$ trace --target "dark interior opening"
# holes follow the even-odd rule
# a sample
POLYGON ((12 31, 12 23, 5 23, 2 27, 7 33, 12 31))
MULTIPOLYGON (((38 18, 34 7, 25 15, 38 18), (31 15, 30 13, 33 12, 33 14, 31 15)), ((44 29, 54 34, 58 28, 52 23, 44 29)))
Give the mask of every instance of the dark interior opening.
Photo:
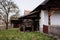
POLYGON ((13 28, 19 28, 19 20, 11 20, 11 24, 13 24, 13 28))
POLYGON ((15 28, 19 28, 19 24, 13 24, 14 29, 15 28))

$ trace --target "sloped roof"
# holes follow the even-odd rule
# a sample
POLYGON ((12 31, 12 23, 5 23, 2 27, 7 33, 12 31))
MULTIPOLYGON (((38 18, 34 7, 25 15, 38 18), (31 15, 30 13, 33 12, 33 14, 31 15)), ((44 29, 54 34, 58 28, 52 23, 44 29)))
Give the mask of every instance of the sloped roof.
POLYGON ((41 10, 46 10, 47 9, 48 10, 52 8, 55 8, 60 10, 60 0, 47 0, 42 3, 42 4, 35 8, 32 12, 35 11, 40 10, 43 9, 41 10))
POLYGON ((45 0, 44 2, 37 7, 33 10, 34 11, 29 12, 34 14, 30 14, 26 16, 20 18, 26 18, 28 16, 38 15, 38 13, 36 12, 37 13, 32 13, 36 11, 41 12, 39 11, 44 10, 51 10, 51 8, 55 9, 54 8, 58 10, 60 10, 60 0, 45 0))
MULTIPOLYGON (((23 16, 18 19, 35 19, 33 18, 37 19, 41 19, 39 18, 40 12, 41 9, 39 7, 39 6, 36 8, 32 11, 31 11, 29 15, 23 16), (38 13, 38 14, 37 15, 37 13, 38 13), (36 16, 37 16, 37 17, 36 18, 36 16)), ((42 3, 47 3, 45 1, 42 3)), ((40 3, 40 5, 41 5, 41 4, 40 3)))
POLYGON ((19 19, 40 19, 39 14, 40 16, 40 10, 38 11, 34 11, 36 12, 25 16, 20 17, 19 19), (37 13, 38 13, 38 14, 37 15, 37 13), (36 18, 36 16, 37 16, 37 17, 36 18))

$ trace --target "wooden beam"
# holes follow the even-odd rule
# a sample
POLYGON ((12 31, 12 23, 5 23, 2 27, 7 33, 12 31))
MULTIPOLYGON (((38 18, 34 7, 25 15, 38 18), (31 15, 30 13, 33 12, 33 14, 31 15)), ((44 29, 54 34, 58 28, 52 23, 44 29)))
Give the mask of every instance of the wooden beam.
POLYGON ((51 8, 51 10, 60 10, 60 8, 51 8))
POLYGON ((48 25, 51 25, 51 15, 54 14, 55 11, 53 10, 51 11, 49 11, 48 14, 48 25))
POLYGON ((52 24, 50 22, 50 17, 51 15, 49 11, 48 16, 48 25, 52 24))

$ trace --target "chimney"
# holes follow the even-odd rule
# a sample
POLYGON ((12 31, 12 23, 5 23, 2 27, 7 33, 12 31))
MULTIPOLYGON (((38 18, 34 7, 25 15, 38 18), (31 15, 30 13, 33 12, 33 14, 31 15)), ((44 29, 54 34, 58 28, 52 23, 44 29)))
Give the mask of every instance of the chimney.
POLYGON ((31 11, 29 10, 24 10, 24 15, 26 15, 30 14, 31 11))

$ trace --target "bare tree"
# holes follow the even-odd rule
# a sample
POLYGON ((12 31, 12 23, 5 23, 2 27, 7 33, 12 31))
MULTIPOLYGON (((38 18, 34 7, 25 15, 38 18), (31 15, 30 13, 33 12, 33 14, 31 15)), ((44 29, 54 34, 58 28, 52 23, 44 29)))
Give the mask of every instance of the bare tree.
POLYGON ((6 29, 8 29, 8 22, 9 24, 8 20, 9 16, 8 18, 9 14, 9 13, 16 12, 18 8, 11 0, 10 1, 8 0, 0 0, 0 15, 1 13, 4 18, 3 20, 5 21, 6 25, 6 29))

